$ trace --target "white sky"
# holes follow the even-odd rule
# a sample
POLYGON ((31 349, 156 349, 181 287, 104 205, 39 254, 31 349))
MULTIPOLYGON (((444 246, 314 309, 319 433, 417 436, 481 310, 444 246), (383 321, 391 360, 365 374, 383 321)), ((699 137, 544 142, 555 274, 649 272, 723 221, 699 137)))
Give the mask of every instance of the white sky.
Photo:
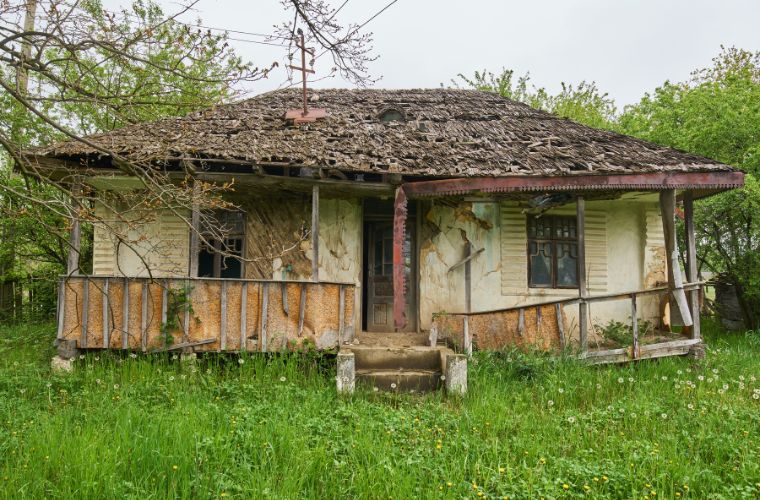
MULTIPOLYGON (((374 32, 374 52, 380 58, 371 65, 372 76, 383 78, 374 86, 392 88, 438 87, 442 83, 447 84, 460 72, 470 76, 477 69, 499 70, 503 67, 514 69, 517 74, 530 73, 534 84, 555 92, 562 81, 570 83, 593 80, 621 106, 635 102, 666 80, 679 81, 686 80, 692 70, 707 66, 723 45, 760 51, 760 0, 524 0, 520 1, 470 0, 399 0, 364 29, 374 32)), ((207 26, 268 34, 273 24, 285 21, 285 16, 278 0, 200 0, 193 15, 186 15, 183 20, 190 21, 199 16, 207 26)), ((391 0, 350 0, 336 18, 343 24, 364 22, 391 0)), ((232 41, 239 54, 261 67, 284 58, 284 49, 252 43, 232 41)), ((253 89, 256 93, 275 89, 287 76, 281 66, 274 71, 268 80, 256 83, 253 89)), ((327 56, 318 61, 316 79, 329 73, 331 67, 327 56)), ((314 87, 346 87, 348 83, 337 78, 320 81, 314 87)), ((107 9, 126 4, 129 0, 104 0, 107 9)), ((160 0, 168 13, 176 10, 175 2, 160 0)), ((343 0, 328 0, 337 8, 343 0)), ((236 37, 261 40, 250 36, 232 34, 236 37)))

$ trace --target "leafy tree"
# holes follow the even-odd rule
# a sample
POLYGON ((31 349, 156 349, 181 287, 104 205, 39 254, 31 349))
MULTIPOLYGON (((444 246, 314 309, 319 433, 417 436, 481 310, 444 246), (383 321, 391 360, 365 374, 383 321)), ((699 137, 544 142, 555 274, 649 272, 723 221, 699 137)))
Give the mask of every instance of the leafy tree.
POLYGON ((615 122, 616 108, 614 102, 607 94, 600 91, 594 82, 583 81, 576 86, 562 82, 560 92, 555 95, 550 94, 544 87, 538 88, 531 84, 529 73, 516 78, 513 70, 504 69, 498 74, 486 71, 476 71, 472 78, 459 73, 458 80, 451 82, 457 87, 462 86, 485 91, 497 93, 502 96, 528 105, 532 107, 550 112, 564 118, 568 118, 587 125, 599 128, 612 128, 615 122))
POLYGON ((737 167, 746 172, 746 187, 707 198, 695 204, 695 224, 700 264, 714 271, 723 273, 736 285, 747 327, 760 328, 760 210, 760 185, 757 180, 760 173, 760 66, 760 52, 750 52, 734 48, 723 48, 710 67, 694 72, 690 81, 676 84, 667 82, 651 95, 646 95, 638 104, 626 108, 619 120, 619 128, 623 132, 662 144, 700 154, 737 167))

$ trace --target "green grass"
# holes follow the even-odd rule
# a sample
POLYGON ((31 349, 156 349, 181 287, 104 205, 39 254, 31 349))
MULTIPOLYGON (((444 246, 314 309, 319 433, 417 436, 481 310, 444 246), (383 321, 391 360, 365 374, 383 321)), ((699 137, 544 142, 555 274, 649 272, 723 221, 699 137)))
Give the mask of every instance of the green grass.
POLYGON ((515 353, 476 354, 470 365, 470 393, 461 401, 441 395, 394 395, 366 392, 345 399, 335 395, 333 363, 311 356, 254 357, 201 360, 195 366, 163 356, 118 357, 109 353, 92 354, 77 362, 75 374, 52 377, 49 368, 53 329, 48 325, 0 329, 0 498, 208 497, 341 498, 460 498, 464 497, 557 498, 589 496, 595 498, 756 498, 760 493, 760 399, 753 399, 753 389, 760 387, 760 336, 711 333, 706 361, 677 358, 608 367, 586 367, 569 360, 515 353))

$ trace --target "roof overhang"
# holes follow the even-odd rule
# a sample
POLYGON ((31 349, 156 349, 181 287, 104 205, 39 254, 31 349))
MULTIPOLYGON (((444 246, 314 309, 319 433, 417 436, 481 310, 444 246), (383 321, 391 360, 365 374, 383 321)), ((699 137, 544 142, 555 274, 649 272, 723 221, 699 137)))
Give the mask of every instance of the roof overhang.
POLYGON ((482 178, 464 178, 411 182, 403 184, 404 191, 409 198, 419 198, 484 193, 566 191, 606 191, 610 190, 645 191, 659 191, 668 189, 687 190, 695 190, 714 192, 738 188, 744 186, 744 173, 739 171, 721 171, 719 172, 661 172, 634 174, 606 175, 578 175, 555 177, 541 177, 521 176, 482 178))

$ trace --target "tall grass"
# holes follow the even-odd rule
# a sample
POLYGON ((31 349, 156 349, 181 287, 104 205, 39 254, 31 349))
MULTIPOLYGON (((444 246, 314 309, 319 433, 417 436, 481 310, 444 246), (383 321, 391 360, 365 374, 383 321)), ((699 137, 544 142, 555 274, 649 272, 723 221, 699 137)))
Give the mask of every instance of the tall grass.
POLYGON ((569 360, 516 352, 478 353, 470 364, 470 393, 463 399, 446 398, 443 394, 406 395, 365 392, 346 399, 335 395, 333 362, 314 355, 228 358, 210 357, 191 364, 165 356, 122 357, 102 352, 77 360, 75 373, 56 377, 49 372, 53 327, 45 325, 0 329, 0 496, 4 498, 163 497, 384 498, 459 498, 464 497, 557 498, 591 496, 595 498, 758 497, 760 487, 760 395, 753 396, 760 387, 760 346, 753 336, 710 333, 707 359, 700 362, 681 357, 620 366, 588 367, 569 360))

